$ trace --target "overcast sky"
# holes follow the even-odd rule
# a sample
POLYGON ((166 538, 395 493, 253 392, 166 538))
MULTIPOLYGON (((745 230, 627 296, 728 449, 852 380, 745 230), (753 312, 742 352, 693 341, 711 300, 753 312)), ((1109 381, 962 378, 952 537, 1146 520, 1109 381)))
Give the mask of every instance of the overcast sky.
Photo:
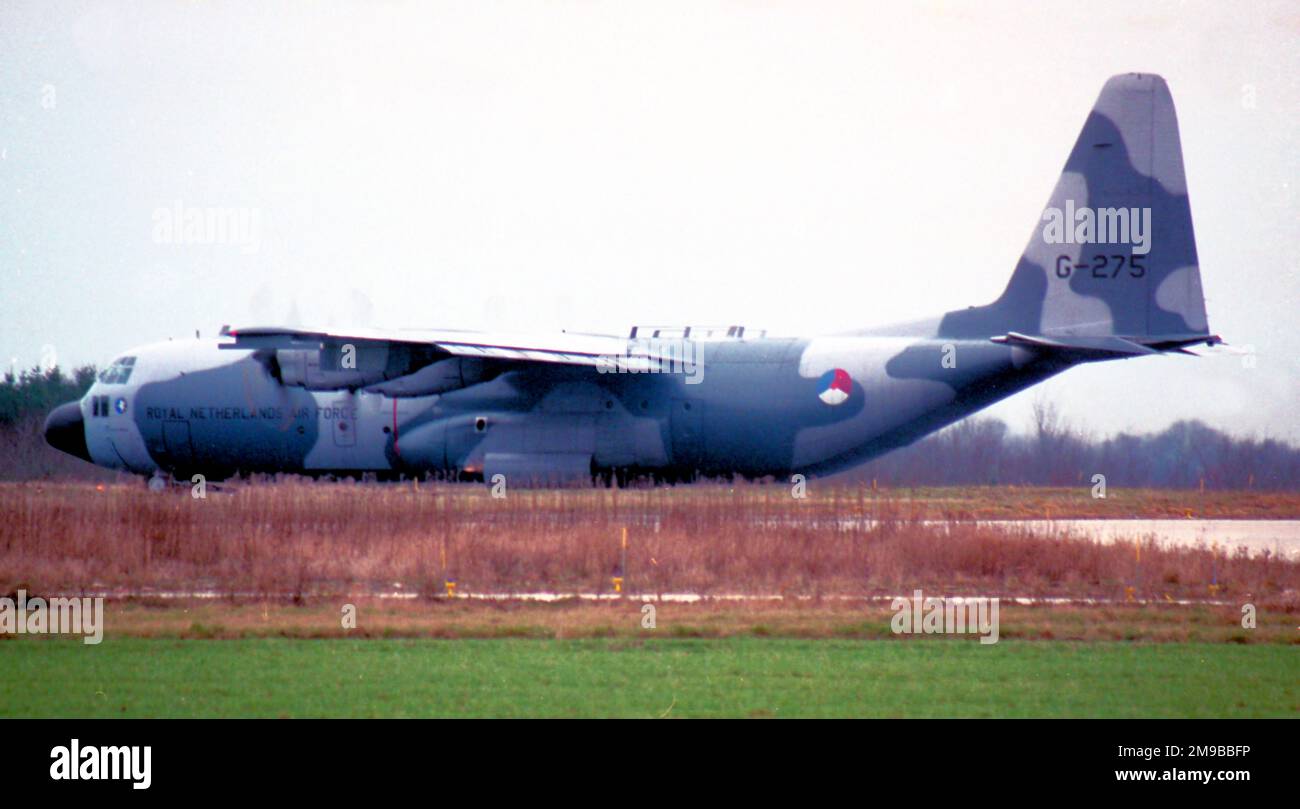
POLYGON ((633 323, 739 323, 783 333, 824 333, 905 320, 993 300, 1006 283, 1101 85, 1113 73, 1151 70, 1168 78, 1178 111, 1211 330, 1254 354, 1152 358, 1078 368, 989 410, 1021 429, 1037 396, 1057 402, 1065 418, 1098 434, 1159 429, 1180 418, 1199 418, 1235 433, 1300 439, 1300 257, 1300 7, 1293 3, 1118 3, 446 3, 4 2, 0 12, 0 358, 27 367, 54 355, 63 366, 105 362, 133 345, 243 324, 408 326, 623 332, 633 323), (169 220, 212 208, 237 224, 214 243, 195 243, 169 220))

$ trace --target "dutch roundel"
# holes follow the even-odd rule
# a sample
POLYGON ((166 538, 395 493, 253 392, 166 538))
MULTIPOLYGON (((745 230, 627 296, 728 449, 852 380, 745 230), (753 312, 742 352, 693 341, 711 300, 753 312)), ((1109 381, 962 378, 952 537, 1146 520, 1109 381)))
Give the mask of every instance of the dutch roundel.
POLYGON ((825 403, 832 406, 841 404, 849 398, 852 387, 852 380, 848 373, 842 369, 837 368, 826 372, 818 379, 818 397, 825 403))

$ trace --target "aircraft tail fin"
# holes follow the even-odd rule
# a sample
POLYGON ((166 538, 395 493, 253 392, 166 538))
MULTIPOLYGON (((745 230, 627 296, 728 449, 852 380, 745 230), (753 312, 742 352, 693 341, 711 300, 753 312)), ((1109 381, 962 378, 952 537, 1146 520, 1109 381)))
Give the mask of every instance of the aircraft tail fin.
MULTIPOLYGON (((952 312, 941 321, 940 333, 947 336, 984 337, 1016 334, 1008 342, 1023 343, 1027 336, 1053 337, 1058 344, 1071 338, 1121 338, 1162 351, 1216 339, 1208 329, 1175 109, 1165 80, 1153 74, 1123 74, 1107 81, 1086 121, 1039 222, 1002 296, 991 305, 952 312)), ((1117 357, 1137 353, 1117 343, 1104 342, 1075 346, 1075 350, 1100 351, 1117 357)))

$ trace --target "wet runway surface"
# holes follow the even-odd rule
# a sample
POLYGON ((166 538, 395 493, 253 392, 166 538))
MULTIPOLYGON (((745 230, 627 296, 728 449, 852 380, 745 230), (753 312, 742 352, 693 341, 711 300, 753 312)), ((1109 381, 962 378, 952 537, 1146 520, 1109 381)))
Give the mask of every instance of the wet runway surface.
POLYGON ((1156 519, 1108 520, 1066 519, 1062 520, 986 521, 978 524, 1022 529, 1037 533, 1060 532, 1105 543, 1143 541, 1151 537, 1160 545, 1188 547, 1205 547, 1231 553, 1244 547, 1252 556, 1266 551, 1274 555, 1292 559, 1300 558, 1300 520, 1242 520, 1156 519))

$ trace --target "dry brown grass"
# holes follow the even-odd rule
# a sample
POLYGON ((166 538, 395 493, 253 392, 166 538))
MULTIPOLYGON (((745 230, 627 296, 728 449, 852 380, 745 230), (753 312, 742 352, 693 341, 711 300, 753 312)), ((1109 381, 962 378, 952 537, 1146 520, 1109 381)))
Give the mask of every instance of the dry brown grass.
MULTIPOLYGON (((208 590, 237 597, 276 598, 401 590, 432 596, 443 594, 445 580, 456 580, 458 593, 516 591, 609 592, 620 569, 622 528, 629 530, 624 587, 632 592, 761 593, 800 595, 882 595, 922 589, 934 594, 1087 596, 1115 599, 1221 599, 1290 605, 1300 588, 1300 562, 1200 549, 1100 545, 1084 540, 955 522, 922 526, 923 518, 987 515, 991 509, 1062 500, 1064 490, 951 490, 916 494, 814 486, 805 500, 793 500, 784 486, 706 486, 628 490, 510 491, 505 499, 493 499, 485 486, 449 484, 393 485, 334 484, 292 481, 235 485, 193 500, 187 488, 154 495, 138 485, 0 484, 0 593, 23 587, 36 593, 161 589, 208 590)), ((1274 494, 1259 507, 1282 511, 1292 500, 1274 494)), ((1098 509, 1085 490, 1072 492, 1081 509, 1098 509)), ((1196 492, 1167 495, 1195 501, 1196 492)))

